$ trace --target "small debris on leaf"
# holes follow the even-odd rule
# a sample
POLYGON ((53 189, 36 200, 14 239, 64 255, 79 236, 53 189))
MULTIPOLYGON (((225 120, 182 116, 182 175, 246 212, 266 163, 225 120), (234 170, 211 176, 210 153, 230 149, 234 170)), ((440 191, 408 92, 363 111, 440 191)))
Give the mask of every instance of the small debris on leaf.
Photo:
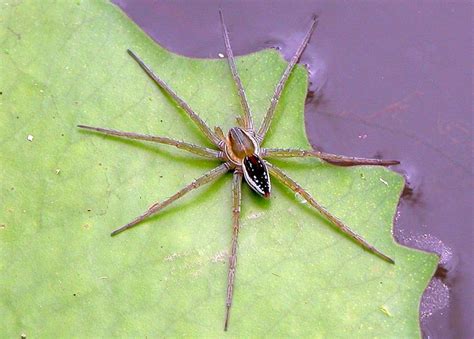
POLYGON ((392 317, 392 315, 388 310, 388 309, 385 305, 381 305, 379 308, 381 312, 390 317, 392 317))

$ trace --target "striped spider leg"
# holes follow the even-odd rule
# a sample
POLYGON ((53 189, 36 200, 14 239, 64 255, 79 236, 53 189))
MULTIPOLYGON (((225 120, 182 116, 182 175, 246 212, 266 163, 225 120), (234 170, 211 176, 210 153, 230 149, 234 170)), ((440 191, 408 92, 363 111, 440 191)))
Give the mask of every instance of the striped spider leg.
POLYGON ((179 97, 173 89, 165 82, 154 73, 149 66, 144 63, 132 50, 128 49, 127 51, 146 73, 153 80, 169 95, 171 96, 196 124, 201 130, 215 146, 222 145, 222 141, 192 109, 183 99, 179 97))
POLYGON ((238 237, 240 226, 241 197, 242 174, 241 170, 235 170, 233 175, 232 190, 232 224, 233 230, 232 237, 231 250, 229 256, 229 262, 226 301, 226 313, 225 318, 224 331, 227 331, 231 306, 233 298, 233 291, 235 275, 236 271, 237 257, 238 237))
POLYGON ((256 138, 261 145, 266 134, 267 133, 274 115, 276 108, 286 83, 293 69, 299 60, 311 37, 318 24, 318 16, 313 16, 310 27, 303 40, 300 44, 296 52, 291 59, 284 72, 281 78, 276 86, 273 96, 272 95, 270 106, 257 133, 256 134, 256 138))
POLYGON ((237 88, 241 105, 243 109, 244 113, 243 121, 242 122, 238 116, 238 122, 240 122, 241 127, 245 128, 249 132, 253 132, 254 128, 253 121, 250 109, 246 95, 239 75, 236 67, 234 58, 230 43, 230 40, 228 35, 228 31, 224 21, 223 11, 219 10, 221 25, 224 39, 227 58, 230 69, 235 83, 237 88))
POLYGON ((208 158, 215 159, 223 159, 223 152, 218 151, 183 141, 179 141, 171 138, 141 134, 136 133, 132 132, 127 132, 110 129, 107 128, 95 127, 84 125, 78 125, 77 127, 84 129, 93 131, 108 135, 129 139, 138 140, 149 141, 164 144, 171 145, 197 155, 208 158))
POLYGON ((317 210, 330 221, 340 230, 360 244, 364 248, 390 263, 395 264, 394 260, 387 256, 371 245, 363 238, 348 227, 338 218, 330 213, 326 208, 321 205, 305 190, 295 181, 292 179, 279 168, 267 162, 265 162, 268 167, 271 174, 282 183, 297 194, 301 196, 313 207, 317 210))
POLYGON ((112 236, 116 235, 136 225, 145 219, 159 212, 166 207, 183 196, 187 193, 213 181, 229 171, 230 167, 229 163, 223 163, 217 167, 205 173, 201 176, 197 178, 167 199, 161 202, 157 202, 150 206, 147 211, 140 215, 130 222, 123 226, 115 230, 111 234, 112 236))
POLYGON ((390 166, 399 164, 400 162, 396 160, 372 159, 368 158, 352 157, 321 152, 313 150, 287 149, 275 148, 263 148, 261 152, 262 152, 262 157, 289 158, 292 157, 315 157, 335 165, 342 166, 369 165, 390 166))

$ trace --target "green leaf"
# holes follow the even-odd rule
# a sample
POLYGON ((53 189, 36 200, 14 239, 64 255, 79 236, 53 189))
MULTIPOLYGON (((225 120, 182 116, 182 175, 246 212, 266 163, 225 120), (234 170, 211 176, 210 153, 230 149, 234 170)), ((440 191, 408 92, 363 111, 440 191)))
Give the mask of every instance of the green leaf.
MULTIPOLYGON (((120 140, 78 130, 79 123, 172 137, 210 146, 191 121, 143 72, 125 51, 131 47, 211 125, 228 129, 242 110, 225 60, 197 60, 175 55, 156 45, 113 5, 96 1, 5 1, 0 4, 0 163, 0 333, 11 338, 23 333, 32 337, 189 336, 222 336, 227 269, 226 256, 231 238, 230 174, 191 194, 138 227, 112 239, 109 232, 143 212, 152 202, 163 199, 218 163, 192 156, 167 146, 120 140)), ((243 210, 236 282, 229 334, 233 336, 390 337, 419 337, 418 310, 421 295, 437 263, 435 256, 398 246, 392 239, 391 226, 404 182, 400 175, 379 167, 338 168, 313 159, 275 162, 311 192, 323 205, 396 261, 394 266, 367 252, 339 232, 284 187, 274 182, 273 198, 265 202, 244 186, 243 210)), ((299 66, 291 77, 278 108, 266 146, 310 148, 304 131, 303 114, 307 83, 307 72, 299 66)), ((276 51, 268 50, 238 58, 238 65, 256 120, 260 121, 286 63, 276 51)))

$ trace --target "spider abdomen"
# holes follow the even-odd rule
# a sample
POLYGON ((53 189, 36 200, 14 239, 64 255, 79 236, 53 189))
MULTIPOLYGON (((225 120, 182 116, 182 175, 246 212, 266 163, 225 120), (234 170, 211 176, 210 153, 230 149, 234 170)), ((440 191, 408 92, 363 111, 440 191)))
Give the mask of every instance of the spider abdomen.
POLYGON ((267 167, 261 158, 258 155, 254 154, 249 156, 244 157, 242 163, 242 167, 245 179, 249 186, 256 192, 267 199, 270 196, 271 190, 271 185, 269 173, 267 167))

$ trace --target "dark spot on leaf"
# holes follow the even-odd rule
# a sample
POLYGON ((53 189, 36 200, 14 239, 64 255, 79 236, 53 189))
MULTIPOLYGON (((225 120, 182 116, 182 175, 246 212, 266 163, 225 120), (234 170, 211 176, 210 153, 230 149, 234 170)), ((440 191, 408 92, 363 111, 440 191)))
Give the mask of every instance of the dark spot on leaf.
POLYGON ((88 212, 92 211, 90 210, 92 209, 87 209, 88 212))
POLYGON ((2 230, 6 228, 6 224, 0 224, 0 230, 2 230))
POLYGON ((74 293, 73 292, 73 296, 76 296, 78 294, 74 293))

